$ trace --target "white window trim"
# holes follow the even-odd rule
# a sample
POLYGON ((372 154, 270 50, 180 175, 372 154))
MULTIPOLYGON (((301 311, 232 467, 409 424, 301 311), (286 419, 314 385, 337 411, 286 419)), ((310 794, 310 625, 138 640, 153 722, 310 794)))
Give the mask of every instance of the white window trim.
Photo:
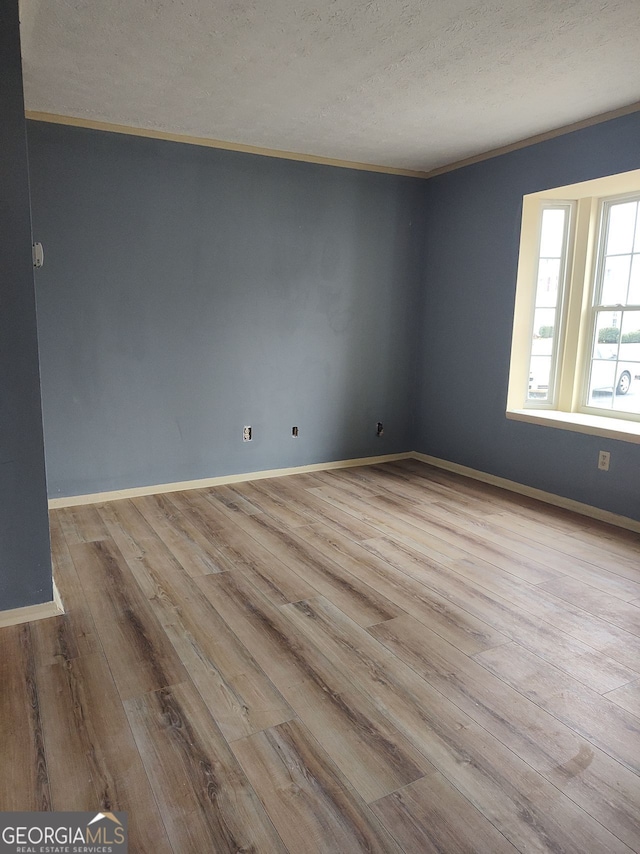
POLYGON ((598 214, 603 199, 640 192, 640 169, 630 172, 528 195, 523 198, 523 209, 506 416, 510 419, 633 442, 640 443, 640 419, 621 417, 618 411, 604 412, 583 406, 584 379, 582 367, 586 365, 592 334, 592 286, 598 249, 598 214), (531 272, 537 270, 541 208, 545 204, 564 203, 568 200, 575 201, 572 242, 567 260, 567 285, 563 299, 562 339, 558 342, 557 379, 553 405, 525 405, 528 377, 536 282, 531 272))

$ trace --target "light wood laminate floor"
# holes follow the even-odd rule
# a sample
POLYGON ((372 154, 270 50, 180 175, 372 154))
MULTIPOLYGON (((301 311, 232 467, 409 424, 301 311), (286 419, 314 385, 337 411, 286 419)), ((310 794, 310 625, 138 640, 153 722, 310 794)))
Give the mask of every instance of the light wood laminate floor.
POLYGON ((640 537, 410 460, 53 511, 51 521, 55 576, 67 611, 63 616, 0 630, 0 810, 127 810, 132 852, 346 854, 361 852, 488 852, 640 852, 640 537))

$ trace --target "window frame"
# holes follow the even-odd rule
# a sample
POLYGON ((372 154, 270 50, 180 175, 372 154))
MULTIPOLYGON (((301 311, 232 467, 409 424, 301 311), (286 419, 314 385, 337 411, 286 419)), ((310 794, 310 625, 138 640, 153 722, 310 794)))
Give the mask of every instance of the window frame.
POLYGON ((507 418, 620 439, 640 443, 640 414, 587 406, 588 387, 597 314, 595 296, 605 237, 601 233, 602 212, 605 204, 640 197, 640 169, 581 183, 534 193, 523 197, 519 258, 506 414, 507 418), (545 207, 572 204, 564 268, 565 272, 558 342, 554 342, 555 354, 555 392, 546 401, 527 401, 539 258, 542 214, 545 207))

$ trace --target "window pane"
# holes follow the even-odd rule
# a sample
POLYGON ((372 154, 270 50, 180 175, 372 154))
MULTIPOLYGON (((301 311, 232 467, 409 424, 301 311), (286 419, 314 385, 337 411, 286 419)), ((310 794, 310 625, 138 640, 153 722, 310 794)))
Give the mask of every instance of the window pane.
POLYGON ((566 210, 562 209, 544 209, 542 217, 541 238, 539 258, 557 258, 561 257, 564 237, 566 210))
POLYGON ((532 355, 551 355, 554 333, 555 318, 556 314, 555 309, 549 309, 543 308, 535 310, 534 319, 534 326, 532 348, 532 355))
POLYGON ((611 205, 609 216, 609 225, 606 251, 606 255, 629 253, 633 250, 635 225, 638 208, 638 202, 628 202, 611 205))
POLYGON ((640 254, 638 254, 633 256, 628 296, 627 303, 633 305, 640 305, 640 254))
POLYGON ((617 356, 620 334, 621 312, 599 312, 597 318, 589 377, 588 405, 601 408, 611 409, 617 356))
POLYGON ((625 358, 640 361, 640 344, 640 311, 625 311, 622 319, 619 358, 625 358))
POLYGON ((613 305, 624 304, 626 300, 629 281, 630 263, 631 255, 607 257, 605 261, 602 289, 601 305, 613 305))
POLYGON ((612 399, 612 409, 617 412, 635 414, 640 414, 640 363, 625 363, 618 366, 618 370, 616 392, 612 399), (628 392, 623 390, 628 387, 628 392))
POLYGON ((543 401, 548 399, 549 391, 549 383, 551 367, 551 356, 532 356, 530 366, 530 370, 528 396, 528 400, 536 400, 543 401))
POLYGON ((590 374, 588 404, 594 407, 622 412, 640 414, 640 311, 629 311, 625 312, 599 312, 597 320, 596 330, 590 374))
POLYGON ((608 311, 603 311, 598 313, 592 358, 603 359, 615 359, 617 356, 618 345, 620 337, 620 329, 622 312, 608 311))
POLYGON ((559 281, 561 260, 559 259, 540 259, 539 263, 536 302, 536 307, 555 307, 557 303, 559 281))
POLYGON ((611 410, 612 404, 613 390, 616 366, 616 362, 594 359, 591 366, 588 405, 611 410))
POLYGON ((621 326, 621 333, 616 376, 616 387, 613 405, 614 410, 633 413, 640 413, 640 311, 629 311, 624 313, 621 326))

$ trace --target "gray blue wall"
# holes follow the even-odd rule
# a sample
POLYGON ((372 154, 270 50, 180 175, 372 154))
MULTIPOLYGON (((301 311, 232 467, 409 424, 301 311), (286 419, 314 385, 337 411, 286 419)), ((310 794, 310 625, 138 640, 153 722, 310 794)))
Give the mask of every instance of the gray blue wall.
POLYGON ((422 291, 421 348, 414 444, 417 450, 640 520, 640 445, 507 420, 505 415, 522 199, 525 194, 611 174, 640 168, 640 113, 635 113, 437 177, 427 182, 424 277, 422 291), (600 449, 612 451, 610 472, 597 470, 597 454, 600 449))
POLYGON ((640 445, 506 420, 505 411, 522 196, 543 189, 640 167, 640 114, 635 114, 471 166, 425 182, 39 123, 29 123, 34 222, 47 250, 47 265, 37 279, 47 467, 51 496, 68 495, 415 449, 634 518, 640 519, 640 445), (595 462, 600 448, 612 451, 610 473, 599 472, 595 462), (254 442, 242 444, 242 425, 254 426, 254 442), (385 421, 384 438, 373 436, 377 420, 385 421), (300 439, 289 436, 292 425, 300 426, 300 439))
POLYGON ((28 126, 34 227, 46 250, 46 265, 36 278, 49 495, 62 496, 409 450, 415 371, 415 301, 422 272, 423 183, 414 179, 314 165, 30 121, 28 126), (243 445, 241 433, 244 424, 254 427, 254 441, 243 445), (375 426, 380 419, 386 427, 383 438, 375 438, 375 426), (290 436, 294 424, 301 429, 298 440, 290 436))
POLYGON ((0 611, 52 600, 52 588, 43 446, 33 274, 31 255, 31 230, 17 2, 3 2, 0 8, 0 611))

